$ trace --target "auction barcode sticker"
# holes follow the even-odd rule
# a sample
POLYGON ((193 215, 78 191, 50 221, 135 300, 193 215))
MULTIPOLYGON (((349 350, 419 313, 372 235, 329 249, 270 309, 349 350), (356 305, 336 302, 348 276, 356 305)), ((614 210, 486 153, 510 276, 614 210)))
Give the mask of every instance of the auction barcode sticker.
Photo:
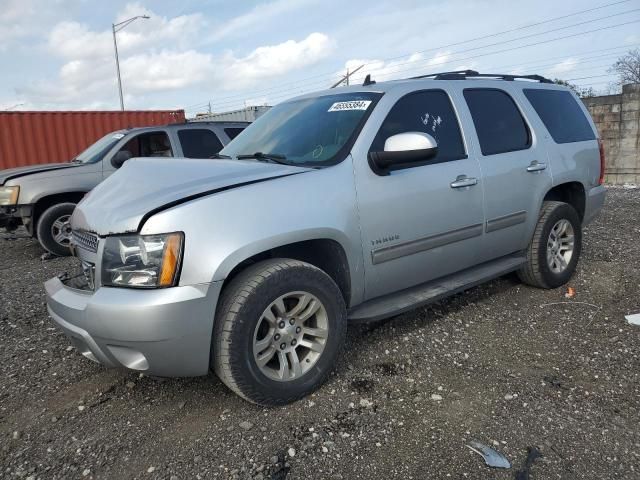
POLYGON ((329 108, 328 112, 344 111, 355 110, 366 110, 372 102, 371 100, 356 100, 354 101, 336 102, 329 108))

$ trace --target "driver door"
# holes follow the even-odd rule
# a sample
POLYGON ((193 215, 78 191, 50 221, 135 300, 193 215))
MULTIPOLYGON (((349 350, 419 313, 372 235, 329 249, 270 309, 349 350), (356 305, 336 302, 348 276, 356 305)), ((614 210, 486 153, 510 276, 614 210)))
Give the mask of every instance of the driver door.
POLYGON ((112 165, 112 159, 120 152, 127 152, 131 155, 130 158, 143 157, 173 157, 174 153, 170 139, 166 132, 161 131, 146 132, 127 138, 125 143, 103 160, 103 179, 115 172, 119 167, 112 165))
POLYGON ((369 152, 382 151, 388 138, 399 133, 422 132, 431 135, 437 142, 438 152, 435 158, 382 175, 376 174, 369 165, 366 152, 355 152, 354 158, 365 267, 365 298, 369 299, 400 290, 465 269, 477 263, 483 232, 484 219, 481 171, 477 159, 468 157, 459 121, 448 93, 441 89, 412 92, 399 99, 388 112, 371 145, 369 152))

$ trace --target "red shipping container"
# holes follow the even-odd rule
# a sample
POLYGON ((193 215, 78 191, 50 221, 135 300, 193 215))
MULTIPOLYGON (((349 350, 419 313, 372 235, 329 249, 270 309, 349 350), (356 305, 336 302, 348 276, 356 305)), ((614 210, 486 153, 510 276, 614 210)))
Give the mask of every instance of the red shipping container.
POLYGON ((112 131, 121 129, 184 122, 185 118, 184 110, 158 110, 154 111, 34 111, 0 112, 0 170, 20 166, 45 163, 66 162, 74 157, 100 138, 112 131))

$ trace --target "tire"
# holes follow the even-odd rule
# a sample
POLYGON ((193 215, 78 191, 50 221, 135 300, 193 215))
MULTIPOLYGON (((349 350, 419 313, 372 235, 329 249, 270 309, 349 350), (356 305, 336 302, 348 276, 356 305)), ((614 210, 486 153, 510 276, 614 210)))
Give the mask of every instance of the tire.
POLYGON ((323 271, 308 263, 289 259, 274 259, 260 262, 244 270, 224 288, 218 304, 212 341, 212 354, 211 367, 222 381, 234 392, 248 401, 265 406, 285 405, 306 396, 321 386, 335 366, 342 350, 346 334, 346 306, 340 290, 333 280, 323 271), (280 351, 280 347, 295 350, 301 371, 294 370, 289 351, 280 351), (279 315, 281 309, 273 304, 284 295, 283 305, 290 315, 279 315), (254 351, 259 342, 271 342, 263 355, 254 351), (321 332, 325 326, 325 337, 308 337, 306 331, 321 332), (310 303, 297 315, 294 311, 302 302, 303 297, 310 303), (273 352, 271 360, 261 367, 257 364, 260 358, 267 358, 273 352), (305 321, 301 320, 319 304, 320 308, 305 321), (322 347, 321 354, 307 347, 307 344, 322 347), (288 317, 292 317, 291 332, 279 328, 289 329, 288 317), (282 355, 286 357, 287 370, 282 365, 282 355), (303 331, 296 334, 298 328, 303 331))
MULTIPOLYGON (((529 285, 540 288, 549 289, 560 287, 568 282, 575 271, 581 251, 582 243, 582 236, 581 221, 574 207, 566 203, 557 201, 544 201, 542 207, 532 240, 526 252, 526 264, 517 272, 520 280, 529 285), (566 236, 572 229, 573 237, 573 247, 570 259, 566 260, 566 250, 560 249, 560 256, 564 258, 565 267, 559 269, 558 257, 550 263, 547 256, 553 254, 555 246, 551 236, 552 229, 556 228, 562 231, 562 225, 567 225, 565 232, 566 236)), ((564 241, 564 245, 568 245, 568 235, 564 241)))
POLYGON ((37 237, 41 245, 49 252, 58 256, 68 256, 72 253, 69 248, 70 234, 70 227, 64 225, 69 219, 76 205, 73 203, 61 203, 52 206, 43 212, 38 221, 37 226, 37 237), (60 230, 62 227, 64 231, 60 230))

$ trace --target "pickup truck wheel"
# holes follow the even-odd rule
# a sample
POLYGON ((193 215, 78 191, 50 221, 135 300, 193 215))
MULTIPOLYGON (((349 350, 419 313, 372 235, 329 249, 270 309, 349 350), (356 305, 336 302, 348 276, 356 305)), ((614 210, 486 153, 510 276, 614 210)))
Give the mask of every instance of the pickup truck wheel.
POLYGON ((233 391, 247 400, 265 406, 283 405, 299 399, 313 392, 324 382, 334 366, 341 351, 346 334, 346 308, 341 292, 333 280, 321 270, 307 263, 289 259, 275 259, 257 263, 239 274, 223 291, 217 311, 212 342, 212 368, 223 382, 233 391))
POLYGON ((71 229, 69 223, 70 218, 76 205, 73 203, 62 203, 51 206, 43 212, 38 221, 37 228, 37 237, 41 245, 48 251, 53 254, 60 256, 68 256, 72 254, 69 248, 71 237, 71 229))
POLYGON ((518 272, 519 277, 524 283, 544 289, 556 288, 568 282, 575 270, 581 251, 582 232, 580 219, 575 209, 567 203, 555 201, 544 201, 537 225, 531 242, 527 250, 527 262, 518 272))

